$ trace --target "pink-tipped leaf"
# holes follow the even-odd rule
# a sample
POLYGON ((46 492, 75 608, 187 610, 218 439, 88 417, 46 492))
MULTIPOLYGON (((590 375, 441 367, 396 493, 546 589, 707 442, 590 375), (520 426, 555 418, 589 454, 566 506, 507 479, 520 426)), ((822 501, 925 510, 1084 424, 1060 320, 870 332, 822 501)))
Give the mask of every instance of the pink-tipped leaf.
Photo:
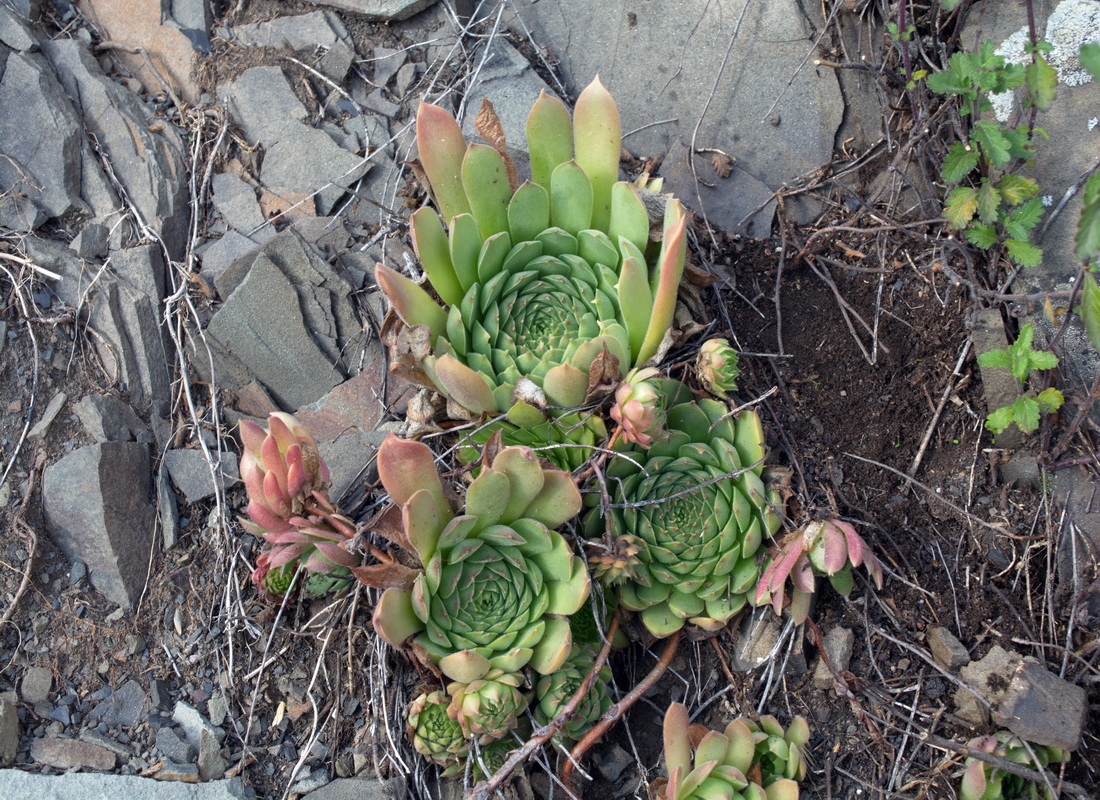
POLYGON ((573 127, 575 160, 588 176, 593 187, 593 199, 592 228, 607 232, 609 225, 612 187, 618 180, 618 171, 621 148, 621 125, 619 115, 612 97, 597 76, 578 98, 574 111, 573 127))
POLYGON ((395 271, 382 264, 376 264, 376 281, 391 303, 399 316, 409 326, 420 324, 426 326, 431 334, 433 347, 437 337, 446 332, 447 313, 420 287, 395 271))
POLYGON ((573 159, 573 135, 569 112, 561 101, 543 91, 531 109, 526 125, 526 132, 532 172, 532 181, 549 190, 551 174, 558 165, 573 159))
POLYGON ((656 354, 673 321, 679 286, 683 272, 686 253, 686 220, 679 202, 671 199, 666 212, 666 226, 653 284, 653 310, 646 336, 637 360, 639 364, 645 363, 656 354))
POLYGON ((418 108, 416 123, 417 139, 420 161, 431 185, 431 189, 442 216, 448 223, 456 215, 470 211, 461 175, 462 162, 466 152, 466 143, 457 121, 443 108, 421 101, 418 108))

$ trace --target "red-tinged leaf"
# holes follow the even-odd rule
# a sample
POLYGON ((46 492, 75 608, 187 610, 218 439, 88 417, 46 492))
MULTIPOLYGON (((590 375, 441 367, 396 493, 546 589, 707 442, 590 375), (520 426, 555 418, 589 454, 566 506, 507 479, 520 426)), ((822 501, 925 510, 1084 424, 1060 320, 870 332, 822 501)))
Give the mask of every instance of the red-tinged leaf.
POLYGON ((618 112, 612 97, 597 77, 582 92, 575 105, 573 126, 575 160, 591 180, 594 198, 592 228, 606 232, 608 228, 612 185, 618 180, 618 171, 621 148, 621 126, 618 112))
POLYGON ((380 479, 384 487, 398 505, 404 505, 417 491, 426 490, 436 499, 440 509, 449 509, 431 451, 425 444, 401 439, 390 433, 379 448, 376 463, 380 479))
POLYGON ((456 120, 444 109, 422 101, 419 106, 416 121, 417 139, 420 161, 428 180, 437 205, 445 221, 449 222, 455 215, 470 212, 461 176, 461 166, 466 150, 466 143, 456 120))
POLYGON ((414 583, 419 571, 394 562, 390 563, 365 566, 352 567, 350 571, 359 581, 368 586, 381 589, 398 589, 411 592, 414 583))

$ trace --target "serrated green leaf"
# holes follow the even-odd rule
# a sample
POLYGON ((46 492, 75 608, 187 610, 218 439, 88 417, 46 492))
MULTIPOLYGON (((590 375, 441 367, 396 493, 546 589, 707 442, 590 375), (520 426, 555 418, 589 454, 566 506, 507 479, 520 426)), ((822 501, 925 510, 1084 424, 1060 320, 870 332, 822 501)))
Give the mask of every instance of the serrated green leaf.
POLYGON ((988 428, 996 434, 1002 433, 1013 421, 1013 410, 1011 406, 1006 406, 996 410, 988 415, 986 425, 988 428))
POLYGON ((1027 241, 1031 231, 1037 224, 1043 213, 1042 201, 1037 198, 1033 198, 1015 209, 1005 217, 1005 228, 1009 237, 1018 240, 1027 241))
POLYGON ((1010 159, 1010 151, 1011 143, 999 126, 987 121, 979 121, 974 125, 971 137, 972 143, 976 141, 979 145, 985 158, 996 168, 1001 169, 1010 159))
POLYGON ((1037 182, 1033 179, 1013 173, 1003 175, 998 185, 998 189, 1006 203, 1013 205, 1017 205, 1037 196, 1039 188, 1037 182))
POLYGON ((1095 277, 1089 273, 1084 276, 1085 284, 1082 296, 1081 313, 1090 342, 1095 349, 1100 350, 1100 289, 1097 285, 1095 277))
POLYGON ((977 191, 971 187, 957 187, 949 193, 944 210, 944 214, 952 228, 959 229, 965 227, 977 211, 977 191))
POLYGON ((974 86, 973 77, 975 69, 969 54, 960 51, 953 54, 948 63, 947 69, 929 75, 927 79, 927 86, 933 92, 942 94, 969 95, 974 92, 974 86))
POLYGON ((994 225, 976 225, 972 224, 966 228, 964 233, 967 239, 976 246, 984 250, 988 249, 998 242, 1000 238, 994 225))
POLYGON ((1083 204, 1088 205, 1095 204, 1100 198, 1100 172, 1095 172, 1086 182, 1083 192, 1083 204))
POLYGON ((1011 408, 1013 420, 1022 432, 1029 433, 1037 429, 1039 418, 1039 406, 1035 399, 1022 394, 1016 399, 1011 408))
POLYGON ((999 191, 988 178, 983 178, 977 194, 977 211, 979 219, 983 222, 988 224, 996 221, 998 217, 998 211, 1001 199, 999 191))
POLYGON ((1051 387, 1039 393, 1036 400, 1042 409, 1048 412, 1053 412, 1060 408, 1064 403, 1064 397, 1062 392, 1055 388, 1051 387))
POLYGON ((1092 76, 1095 80, 1100 81, 1100 42, 1091 42, 1082 46, 1079 52, 1079 60, 1081 64, 1092 76))
POLYGON ((948 183, 957 183, 977 166, 980 154, 975 148, 969 147, 962 142, 958 141, 952 144, 944 161, 941 173, 944 181, 948 183))
POLYGON ((1005 244, 1009 257, 1015 262, 1022 267, 1033 267, 1037 266, 1042 262, 1043 252, 1039 247, 1032 243, 1015 239, 1006 239, 1005 244))
POLYGON ((1052 351, 1041 351, 1031 350, 1028 354, 1028 362, 1032 370, 1048 370, 1057 367, 1058 363, 1058 358, 1052 351))
POLYGON ((1083 263, 1094 260, 1100 255, 1100 202, 1084 206, 1080 219, 1075 244, 1075 252, 1077 259, 1083 263))
POLYGON ((1031 135, 1037 135, 1043 138, 1048 138, 1044 129, 1037 127, 1029 132, 1026 126, 1020 126, 1015 129, 1002 129, 1002 133, 1009 144, 1009 154, 1011 158, 1030 159, 1034 154, 1034 145, 1031 139, 1031 135))
POLYGON ((1028 92, 1033 103, 1041 110, 1048 110, 1055 97, 1058 78, 1056 70, 1048 64, 1041 54, 1035 53, 1033 62, 1025 67, 1028 92))
POLYGON ((1012 359, 1008 351, 1004 349, 994 349, 978 355, 978 361, 980 365, 985 367, 1008 368, 1012 368, 1012 359))

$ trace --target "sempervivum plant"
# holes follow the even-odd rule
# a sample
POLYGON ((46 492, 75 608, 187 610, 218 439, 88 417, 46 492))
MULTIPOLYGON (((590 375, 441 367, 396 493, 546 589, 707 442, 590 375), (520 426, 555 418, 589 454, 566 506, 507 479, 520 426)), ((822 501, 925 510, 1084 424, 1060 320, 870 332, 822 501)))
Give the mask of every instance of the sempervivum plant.
MULTIPOLYGON (((595 655, 590 647, 574 647, 568 660, 558 671, 540 678, 537 684, 534 713, 536 721, 541 725, 548 725, 560 715, 578 690, 595 662, 595 655)), ((597 675, 591 688, 584 696, 573 714, 561 729, 559 735, 566 740, 579 740, 608 710, 612 703, 610 692, 611 669, 605 665, 597 675)))
POLYGON ((610 412, 612 417, 621 427, 623 440, 647 448, 664 435, 666 420, 665 397, 653 380, 661 374, 655 367, 631 371, 615 392, 615 401, 610 412))
POLYGON ((735 719, 721 732, 709 730, 701 725, 691 725, 686 708, 678 703, 672 703, 666 713, 664 724, 664 747, 668 778, 661 788, 660 796, 666 800, 796 800, 799 796, 798 781, 805 775, 805 765, 800 754, 810 734, 805 722, 800 716, 791 724, 791 742, 779 737, 786 747, 785 772, 777 775, 773 767, 773 750, 761 750, 761 744, 771 744, 768 734, 761 734, 761 727, 746 718, 735 719), (795 764, 794 769, 786 768, 786 764, 795 764))
MULTIPOLYGON (((487 677, 493 670, 514 674, 526 666, 543 675, 557 670, 569 654, 572 640, 568 616, 577 611, 588 598, 591 585, 583 563, 554 529, 575 516, 582 506, 579 491, 568 473, 542 467, 532 450, 517 447, 503 448, 468 487, 463 514, 455 515, 445 495, 431 452, 425 445, 389 436, 378 451, 377 466, 382 483, 401 510, 401 541, 418 557, 423 567, 391 581, 374 611, 374 629, 391 645, 401 648, 411 638, 450 680, 465 685, 487 677)), ((355 572, 365 582, 374 583, 368 566, 355 572)), ((388 564, 379 573, 392 578, 388 564)))
POLYGON ((868 545, 858 534, 850 523, 838 519, 817 520, 792 533, 779 544, 777 553, 768 564, 756 588, 755 603, 771 602, 776 613, 782 613, 786 582, 789 577, 793 586, 790 608, 791 617, 798 624, 804 622, 809 613, 811 600, 816 587, 816 576, 826 576, 837 591, 847 597, 853 586, 852 567, 863 565, 872 576, 878 588, 882 588, 882 567, 868 545))
MULTIPOLYGON (((1055 797, 1046 785, 1010 773, 978 759, 968 757, 959 792, 960 800, 1038 800, 1055 797)), ((1017 737, 1009 731, 1001 731, 993 736, 980 737, 969 742, 971 747, 1002 758, 1017 764, 1041 771, 1050 764, 1068 761, 1069 752, 1056 747, 1033 744, 1027 746, 1017 737)))
POLYGON ((415 750, 430 761, 444 767, 443 776, 450 777, 460 773, 468 751, 467 742, 460 725, 448 712, 452 699, 442 690, 426 691, 418 696, 406 708, 406 722, 408 736, 415 750))
POLYGON ((685 388, 669 380, 661 383, 668 398, 667 437, 646 449, 626 443, 618 447, 625 457, 613 458, 605 473, 610 502, 606 518, 595 508, 586 519, 586 533, 612 556, 616 550, 615 539, 629 534, 637 551, 621 561, 624 570, 606 572, 621 581, 617 588, 622 607, 641 612, 641 620, 653 635, 664 638, 689 623, 709 632, 720 629, 746 602, 758 578, 756 555, 764 537, 773 534, 781 524, 773 506, 778 494, 762 481, 764 449, 762 425, 751 410, 732 420, 726 405, 707 399, 693 401, 685 388))
POLYGON ((299 564, 306 572, 305 584, 306 590, 316 594, 345 588, 352 580, 350 568, 360 564, 361 558, 344 548, 355 534, 355 525, 340 513, 328 497, 329 473, 312 436, 292 415, 279 412, 270 414, 267 431, 252 421, 241 421, 240 431, 244 449, 240 462, 240 473, 248 494, 248 520, 241 520, 245 528, 266 541, 268 549, 259 557, 253 579, 262 592, 279 597, 288 590, 295 570, 299 564))
POLYGON ((410 220, 414 247, 428 279, 445 306, 440 306, 423 288, 383 264, 377 267, 377 282, 407 326, 424 325, 430 334, 430 349, 412 353, 430 384, 472 414, 507 412, 513 405, 520 381, 526 377, 544 394, 546 406, 567 409, 581 405, 591 388, 613 380, 655 356, 672 324, 686 250, 684 211, 677 200, 667 200, 660 243, 651 244, 649 216, 637 188, 617 180, 621 140, 619 115, 611 96, 597 79, 578 98, 572 122, 564 104, 543 93, 536 102, 526 124, 533 179, 516 188, 510 176, 511 159, 486 144, 466 144, 457 121, 442 108, 421 102, 417 116, 417 139, 421 164, 438 211, 422 207, 410 220))
POLYGON ((726 399, 729 393, 737 389, 736 381, 740 374, 737 352, 725 338, 708 339, 701 347, 696 360, 696 376, 703 388, 715 396, 726 399))
POLYGON ((563 470, 572 471, 581 466, 592 454, 592 448, 601 444, 607 437, 606 427, 602 419, 594 413, 570 412, 556 416, 548 415, 524 401, 518 401, 507 413, 473 429, 461 431, 457 456, 465 464, 480 458, 483 449, 495 433, 500 432, 505 446, 526 446, 536 449, 537 454, 563 470))
POLYGON ((453 682, 447 687, 452 699, 448 712, 459 724, 465 738, 477 738, 481 744, 501 737, 517 726, 518 718, 527 708, 527 698, 520 689, 522 678, 519 674, 493 669, 480 678, 468 683, 453 682))

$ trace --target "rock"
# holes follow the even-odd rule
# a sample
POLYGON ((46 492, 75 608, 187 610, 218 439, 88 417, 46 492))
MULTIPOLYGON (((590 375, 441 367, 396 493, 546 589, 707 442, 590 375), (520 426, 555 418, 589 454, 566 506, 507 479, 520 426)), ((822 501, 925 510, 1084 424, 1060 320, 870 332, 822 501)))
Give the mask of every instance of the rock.
POLYGON ((39 54, 14 52, 9 55, 0 78, 0 151, 6 155, 0 162, 0 225, 18 231, 32 231, 47 219, 61 216, 84 207, 80 199, 82 123, 47 61, 39 54), (26 125, 28 119, 36 120, 39 124, 26 125))
POLYGON ((129 405, 120 399, 107 395, 88 395, 74 404, 73 409, 87 432, 97 443, 133 441, 148 428, 129 405))
POLYGON ((256 243, 262 243, 274 237, 276 231, 270 226, 258 230, 265 220, 254 190, 248 183, 232 173, 221 173, 213 177, 213 202, 215 207, 229 225, 242 235, 249 238, 256 243))
POLYGON ((48 532, 70 560, 80 560, 87 566, 92 585, 109 599, 123 607, 133 607, 145 586, 153 539, 155 510, 150 500, 151 489, 149 448, 145 444, 108 442, 79 448, 45 469, 42 486, 42 500, 48 532))
MULTIPOLYGON (((293 409, 316 401, 346 378, 344 364, 356 361, 364 335, 349 297, 352 287, 323 260, 317 250, 293 231, 286 231, 256 252, 234 263, 219 279, 217 289, 225 299, 207 327, 206 337, 214 357, 214 365, 221 387, 233 391, 257 380, 283 408, 293 409)), ((209 366, 204 352, 192 358, 192 364, 204 379, 209 379, 209 366)))
POLYGON ((775 615, 769 606, 755 609, 741 623, 731 657, 731 668, 740 672, 749 672, 761 666, 772 659, 786 660, 786 669, 794 673, 806 672, 808 668, 801 645, 801 635, 796 635, 795 640, 788 654, 786 643, 779 641, 784 627, 784 621, 775 615))
MULTIPOLYGON (((168 450, 165 456, 165 462, 173 483, 188 503, 194 503, 215 494, 215 488, 206 458, 202 451, 197 449, 168 450)), ((219 459, 218 478, 222 488, 239 480, 237 457, 234 453, 221 453, 220 458, 216 452, 212 452, 212 456, 219 459)))
POLYGON ((156 740, 156 747, 160 754, 176 764, 187 764, 195 760, 196 754, 195 749, 173 729, 165 727, 157 731, 156 740))
POLYGON ((161 781, 178 782, 192 784, 196 784, 200 783, 200 777, 198 765, 191 763, 177 763, 170 761, 163 764, 162 768, 156 773, 156 779, 161 781))
POLYGON ((162 537, 162 549, 167 550, 175 545, 179 537, 179 529, 178 506, 175 493, 172 488, 170 478, 166 464, 162 461, 154 478, 156 489, 156 502, 162 537))
POLYGON ((237 26, 234 30, 235 37, 244 45, 256 47, 287 48, 297 51, 311 50, 316 47, 330 48, 342 44, 346 46, 350 43, 347 31, 337 15, 327 10, 319 10, 301 15, 280 17, 262 22, 237 26))
POLYGON ((421 65, 414 63, 407 63, 402 66, 398 72, 395 83, 394 91, 397 98, 405 98, 415 82, 419 74, 421 65))
POLYGON ((292 794, 301 795, 307 795, 323 787, 329 783, 328 772, 324 767, 307 772, 301 773, 290 789, 292 794))
POLYGON ((82 768, 104 771, 114 770, 116 763, 115 754, 98 745, 71 739, 51 738, 34 739, 31 744, 30 753, 32 759, 36 762, 63 770, 82 768))
POLYGON ((227 765, 220 748, 220 741, 225 735, 225 731, 214 727, 192 706, 181 701, 176 703, 173 713, 173 720, 182 728, 188 743, 198 754, 198 770, 202 781, 220 780, 224 775, 227 765))
POLYGON ((24 51, 32 50, 37 48, 37 39, 26 17, 17 13, 15 9, 0 3, 0 42, 15 50, 24 51))
POLYGON ((832 688, 834 681, 834 671, 837 675, 847 671, 852 654, 854 642, 854 634, 852 630, 842 627, 833 627, 825 634, 822 644, 824 655, 828 657, 829 664, 827 665, 824 657, 819 659, 813 678, 813 683, 816 688, 824 690, 832 688))
MULTIPOLYGON (((192 14, 180 13, 190 23, 177 26, 162 24, 162 5, 171 7, 174 15, 177 4, 184 12, 186 5, 178 0, 163 4, 161 0, 136 0, 122 6, 112 0, 88 0, 80 7, 89 13, 94 23, 106 32, 108 38, 146 51, 160 74, 185 101, 195 103, 199 96, 198 88, 191 77, 195 47, 193 41, 182 28, 194 31, 193 25, 201 19, 192 14)), ((150 70, 141 54, 114 50, 113 56, 122 61, 131 73, 137 76, 146 91, 153 95, 164 94, 164 88, 154 72, 150 70)))
POLYGON ((129 760, 134 754, 131 748, 104 734, 95 729, 83 729, 79 735, 79 739, 102 747, 114 753, 124 760, 129 760))
POLYGON ((435 4, 438 0, 308 0, 311 2, 357 13, 372 21, 383 21, 392 22, 403 21, 435 4))
POLYGON ((67 94, 78 104, 77 108, 89 133, 95 136, 99 146, 110 160, 116 177, 147 226, 159 233, 171 257, 178 258, 182 255, 186 241, 189 213, 183 142, 174 127, 155 118, 136 96, 105 76, 94 57, 79 41, 68 39, 43 41, 43 49, 58 74, 67 94))
POLYGON ((970 656, 964 645, 947 629, 941 626, 930 626, 926 632, 926 639, 932 654, 937 663, 945 670, 956 675, 962 667, 969 662, 970 656))
POLYGON ((93 222, 85 226, 68 246, 81 258, 87 260, 102 258, 108 253, 108 239, 109 231, 107 226, 93 222))
POLYGON ((79 773, 51 776, 11 769, 0 771, 0 786, 4 786, 5 800, 127 800, 131 798, 143 800, 244 800, 248 795, 239 777, 195 786, 160 781, 134 776, 86 773, 79 773))
POLYGON ((347 778, 334 780, 321 787, 306 794, 301 800, 400 800, 406 796, 406 781, 403 775, 382 781, 368 778, 347 778))
POLYGON ((260 243, 249 238, 234 230, 230 230, 219 239, 206 245, 200 254, 202 263, 201 278, 212 287, 233 261, 255 249, 260 243))
POLYGON ((29 430, 28 437, 33 438, 40 439, 44 437, 48 431, 50 426, 64 405, 67 399, 67 395, 63 392, 57 392, 51 399, 38 422, 29 430))
POLYGON ((968 689, 960 687, 955 693, 954 698, 958 708, 956 715, 976 726, 988 725, 989 719, 989 705, 997 705, 1008 686, 1010 677, 1022 661, 1022 657, 1017 653, 1005 650, 998 645, 994 645, 983 659, 971 662, 960 670, 959 678, 987 702, 982 702, 968 689))
POLYGON ((996 724, 1004 726, 1025 740, 1035 744, 1051 746, 1073 751, 1080 745, 1088 710, 1087 696, 1084 689, 1056 676, 1031 657, 1025 657, 1017 667, 999 703, 994 707, 993 718, 996 724))
POLYGON ((209 733, 220 741, 225 735, 224 731, 213 727, 209 721, 194 707, 182 701, 177 701, 173 711, 172 717, 175 723, 180 726, 186 736, 187 740, 194 748, 198 748, 200 735, 203 731, 209 733))
POLYGON ((208 702, 208 714, 211 724, 219 728, 225 721, 228 715, 229 709, 228 704, 223 693, 217 691, 208 702))
POLYGON ((266 66, 247 69, 230 83, 219 87, 219 96, 227 102, 234 119, 241 127, 247 139, 252 143, 268 146, 306 126, 308 112, 293 92, 286 77, 279 67, 266 66))
POLYGON ((198 761, 197 765, 200 777, 203 781, 211 781, 223 779, 228 764, 222 755, 218 739, 213 732, 204 729, 200 732, 199 743, 198 761))
POLYGON ((149 709, 148 698, 141 684, 135 680, 129 680, 108 698, 95 707, 89 716, 93 720, 102 722, 110 728, 130 728, 147 716, 149 709))
POLYGON ((373 64, 373 84, 380 88, 385 88, 389 82, 404 65, 408 51, 383 47, 374 47, 371 60, 373 64))
POLYGON ((15 705, 7 700, 0 700, 0 766, 5 767, 10 766, 14 763, 19 747, 19 724, 18 711, 15 705))
MULTIPOLYGON (((655 0, 631 9, 629 17, 619 7, 582 0, 561 0, 552 4, 523 0, 518 9, 537 40, 557 56, 569 90, 577 94, 597 73, 616 99, 625 132, 636 131, 624 139, 623 146, 639 156, 686 154, 692 146, 715 148, 731 155, 742 172, 774 191, 794 177, 815 170, 831 161, 835 136, 844 112, 844 100, 833 70, 798 65, 814 50, 813 31, 824 26, 816 10, 795 0, 770 0, 754 4, 752 13, 742 17, 714 3, 688 12, 680 0, 655 0), (727 59, 726 50, 736 32, 736 42, 727 59)), ((735 232, 755 213, 758 192, 736 177, 721 180, 709 166, 698 175, 727 197, 720 208, 694 207, 717 225, 735 232)), ((665 190, 687 197, 686 173, 665 181, 665 190)))
POLYGON ((24 675, 20 688, 20 696, 24 702, 32 705, 47 700, 52 689, 53 681, 53 675, 51 669, 44 667, 29 667, 24 675))

